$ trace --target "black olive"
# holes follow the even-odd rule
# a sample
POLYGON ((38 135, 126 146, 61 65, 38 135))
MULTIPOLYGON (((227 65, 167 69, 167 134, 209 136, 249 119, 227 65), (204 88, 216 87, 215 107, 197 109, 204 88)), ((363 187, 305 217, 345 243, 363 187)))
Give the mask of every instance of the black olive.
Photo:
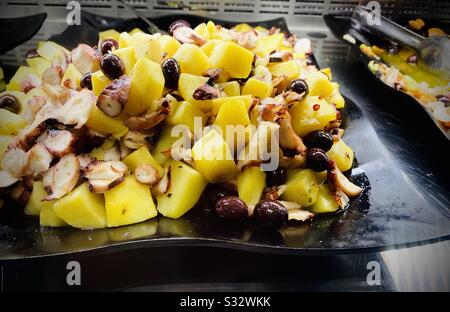
POLYGON ((447 105, 450 104, 450 99, 446 96, 442 95, 438 95, 437 94, 436 99, 439 101, 447 105))
POLYGON ((113 39, 106 39, 106 40, 102 42, 100 50, 103 55, 107 53, 116 49, 118 49, 119 45, 117 41, 113 39))
POLYGON ((34 58, 39 57, 39 55, 37 51, 37 49, 31 49, 27 51, 26 54, 26 58, 34 58))
POLYGON ((173 35, 174 30, 177 28, 182 27, 186 27, 191 28, 191 25, 185 20, 177 20, 170 24, 170 25, 168 30, 170 35, 173 35))
POLYGON ((181 71, 178 63, 175 59, 171 58, 169 58, 162 62, 162 70, 165 80, 165 86, 170 89, 175 89, 178 87, 178 83, 181 71))
POLYGON ((286 208, 280 202, 273 200, 262 200, 256 205, 254 209, 253 216, 257 224, 266 229, 274 230, 278 230, 282 225, 288 221, 288 212, 286 208))
POLYGON ((86 73, 85 76, 84 74, 80 80, 80 84, 81 88, 86 88, 90 90, 92 90, 92 84, 91 73, 86 73))
POLYGON ((21 105, 19 99, 15 96, 11 94, 5 94, 1 96, 0 97, 0 107, 1 109, 5 109, 13 113, 18 114, 20 111, 21 105))
POLYGON ((406 61, 408 62, 406 63, 413 64, 417 64, 418 60, 418 58, 416 54, 413 54, 409 56, 406 61))
POLYGON ((307 94, 309 90, 308 86, 305 80, 301 79, 296 79, 291 82, 288 88, 288 90, 295 92, 299 94, 303 93, 307 94))
POLYGON ((390 47, 389 45, 388 52, 389 54, 394 55, 398 53, 399 51, 397 46, 395 45, 391 45, 390 47))
POLYGON ((232 221, 237 222, 242 221, 248 217, 248 209, 246 204, 242 200, 235 196, 226 196, 220 198, 217 202, 215 206, 215 213, 222 219, 228 221, 232 221))
POLYGON ((313 131, 304 137, 303 140, 304 144, 309 148, 319 148, 325 151, 327 151, 332 147, 333 143, 333 139, 331 134, 327 132, 321 131, 313 131))
POLYGON ((306 157, 306 162, 307 166, 317 172, 321 172, 327 169, 328 157, 323 149, 317 148, 312 148, 307 150, 306 157))
POLYGON ((271 187, 272 186, 276 186, 281 185, 285 183, 287 179, 287 172, 285 168, 283 168, 279 167, 279 168, 273 171, 267 171, 266 174, 266 178, 267 186, 271 187))
POLYGON ((112 80, 116 79, 123 75, 125 71, 124 66, 120 58, 113 54, 109 53, 102 56, 100 62, 100 67, 105 76, 112 80))

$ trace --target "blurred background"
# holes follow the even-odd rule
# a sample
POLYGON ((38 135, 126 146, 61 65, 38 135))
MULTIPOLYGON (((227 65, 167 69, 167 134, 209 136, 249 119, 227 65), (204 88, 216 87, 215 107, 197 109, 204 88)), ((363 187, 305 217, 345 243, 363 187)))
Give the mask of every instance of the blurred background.
MULTIPOLYGON (((139 11, 150 17, 159 16, 166 14, 191 14, 207 16, 234 21, 248 22, 266 20, 278 17, 285 17, 291 31, 300 36, 307 36, 312 40, 315 55, 321 65, 345 59, 348 52, 348 47, 333 36, 323 21, 323 15, 328 14, 350 17, 355 6, 359 4, 367 3, 369 1, 340 0, 193 0, 159 1, 155 0, 124 0, 139 11)), ((14 17, 29 15, 41 12, 46 12, 48 17, 38 34, 31 40, 0 57, 0 61, 5 65, 17 65, 24 62, 24 56, 27 50, 35 47, 38 41, 44 40, 53 35, 60 33, 67 27, 66 18, 69 11, 66 7, 69 0, 0 0, 0 17, 14 17)), ((415 18, 419 17, 436 18, 445 21, 450 20, 450 1, 426 0, 406 1, 380 0, 382 15, 393 18, 415 18)), ((77 0, 83 10, 106 16, 127 18, 135 16, 116 0, 77 0)))

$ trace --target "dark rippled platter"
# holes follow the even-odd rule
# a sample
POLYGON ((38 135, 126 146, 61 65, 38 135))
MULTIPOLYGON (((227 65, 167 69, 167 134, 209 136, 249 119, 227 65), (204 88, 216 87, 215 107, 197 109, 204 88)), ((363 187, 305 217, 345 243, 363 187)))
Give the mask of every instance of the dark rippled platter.
MULTIPOLYGON (((19 208, 9 204, 0 211, 0 260, 46 256, 81 252, 88 254, 162 246, 211 246, 256 252, 311 255, 359 252, 408 246, 446 239, 450 237, 450 216, 448 212, 449 202, 447 197, 438 199, 413 183, 395 163, 387 149, 379 139, 369 121, 360 108, 350 99, 346 97, 346 105, 343 115, 346 131, 344 139, 354 150, 358 160, 351 172, 353 181, 366 189, 359 197, 353 200, 345 211, 331 215, 317 217, 312 222, 293 223, 274 233, 259 232, 251 223, 233 227, 220 222, 214 217, 195 207, 181 219, 173 220, 161 217, 138 224, 123 227, 89 231, 83 231, 71 228, 41 228, 36 219, 25 217, 19 208)), ((128 30, 138 27, 145 30, 145 25, 138 20, 122 20, 84 14, 82 26, 71 26, 61 34, 51 39, 71 49, 79 42, 96 44, 98 31, 109 28, 128 30)), ((161 28, 165 30, 174 19, 185 18, 194 25, 206 19, 199 17, 177 15, 152 20, 161 28)), ((270 21, 255 23, 269 28, 275 26, 288 30, 284 18, 270 21)), ((219 24, 230 26, 231 22, 214 20, 219 24)))

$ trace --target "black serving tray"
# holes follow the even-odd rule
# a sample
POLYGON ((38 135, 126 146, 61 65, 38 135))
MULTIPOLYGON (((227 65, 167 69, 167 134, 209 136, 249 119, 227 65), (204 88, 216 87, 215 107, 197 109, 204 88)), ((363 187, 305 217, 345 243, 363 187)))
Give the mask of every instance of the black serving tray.
MULTIPOLYGON (((177 246, 209 246, 255 252, 306 255, 315 255, 364 252, 422 244, 450 238, 450 221, 448 192, 439 197, 412 181, 399 166, 386 146, 380 139, 364 113, 351 99, 347 98, 344 116, 346 132, 344 139, 354 150, 358 159, 358 165, 352 169, 352 179, 358 184, 365 187, 365 192, 350 204, 349 208, 340 213, 316 218, 311 222, 291 224, 279 232, 271 233, 260 232, 250 224, 232 226, 221 223, 215 217, 195 208, 180 219, 174 220, 160 217, 138 224, 123 227, 90 231, 83 231, 72 228, 40 228, 36 218, 25 217, 20 209, 9 205, 0 211, 0 260, 25 258, 77 253, 94 254, 141 248, 177 246)), ((71 26, 61 34, 50 39, 72 49, 79 42, 95 44, 98 31, 113 27, 120 30, 129 30, 135 27, 146 28, 138 19, 129 20, 111 19, 84 13, 82 26, 71 26)), ((175 19, 184 18, 194 24, 206 20, 200 17, 176 15, 152 20, 163 29, 175 19)), ((284 19, 256 23, 269 28, 275 26, 288 30, 284 19)), ((230 22, 222 22, 223 25, 230 26, 230 22)))
MULTIPOLYGON (((435 124, 436 126, 449 141, 450 139, 450 132, 446 130, 444 126, 433 116, 432 112, 423 105, 414 97, 401 90, 396 89, 383 82, 379 77, 368 68, 368 65, 370 61, 374 60, 362 52, 358 46, 362 43, 369 45, 386 44, 387 40, 376 36, 366 32, 356 30, 351 27, 350 21, 348 18, 331 14, 326 14, 324 17, 325 22, 335 37, 348 45, 358 53, 360 62, 364 65, 368 72, 375 77, 382 86, 391 92, 400 94, 405 97, 405 100, 410 102, 414 105, 419 105, 423 110, 435 124), (342 38, 347 33, 355 37, 357 43, 353 44, 342 38)), ((427 26, 438 27, 448 31, 450 24, 430 19, 426 21, 427 26)), ((407 20, 396 21, 401 25, 407 25, 407 20)))

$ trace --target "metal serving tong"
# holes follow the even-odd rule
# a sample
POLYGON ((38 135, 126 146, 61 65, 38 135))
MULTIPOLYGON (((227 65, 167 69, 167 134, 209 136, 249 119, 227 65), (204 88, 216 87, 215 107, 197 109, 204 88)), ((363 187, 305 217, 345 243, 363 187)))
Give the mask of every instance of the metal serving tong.
POLYGON ((432 72, 446 77, 450 77, 450 40, 445 36, 433 36, 425 38, 372 11, 365 7, 361 6, 357 6, 354 11, 351 21, 351 25, 354 29, 366 31, 379 36, 385 37, 391 40, 411 47, 418 52, 419 60, 419 65, 432 72), (370 23, 369 20, 373 20, 372 16, 376 16, 380 23, 370 23))

